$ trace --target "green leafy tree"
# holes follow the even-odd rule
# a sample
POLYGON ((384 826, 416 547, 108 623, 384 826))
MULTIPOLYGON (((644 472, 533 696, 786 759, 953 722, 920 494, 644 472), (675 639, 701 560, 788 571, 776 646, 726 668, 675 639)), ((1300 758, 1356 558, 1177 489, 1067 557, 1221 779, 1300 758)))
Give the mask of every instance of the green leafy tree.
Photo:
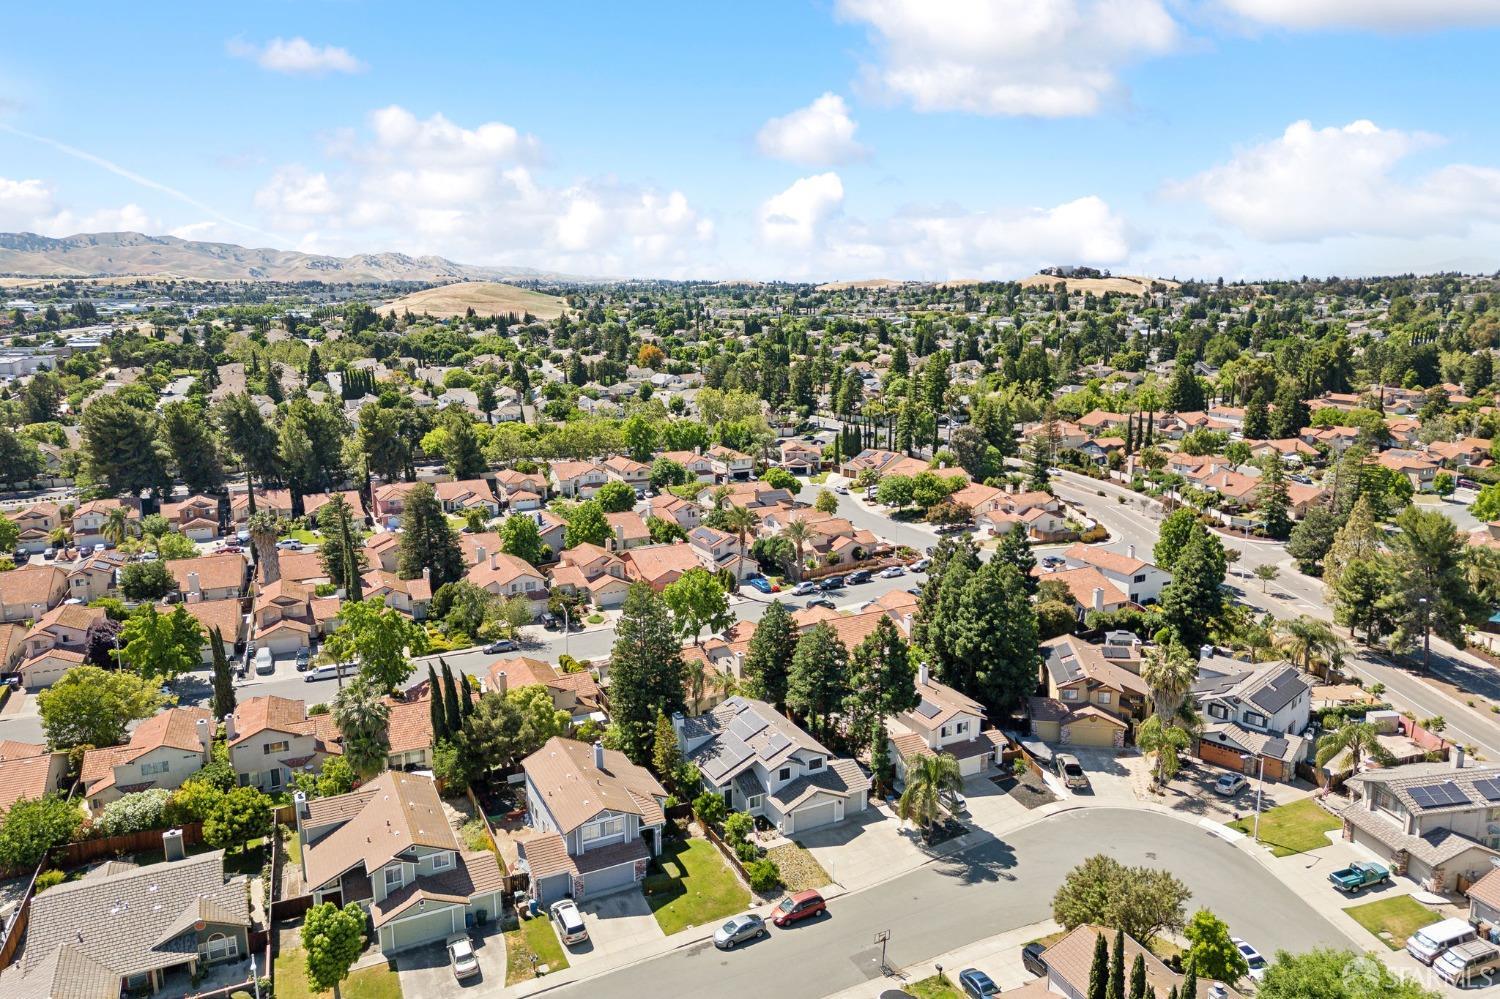
POLYGON ((350 969, 363 950, 367 916, 358 903, 350 902, 341 909, 330 901, 314 906, 306 912, 301 932, 302 947, 306 953, 306 975, 308 992, 316 993, 332 990, 336 999, 341 999, 341 983, 348 977, 350 969))
POLYGON ((320 797, 329 797, 347 793, 353 789, 357 776, 349 762, 340 755, 325 760, 317 780, 317 791, 320 797))
POLYGON ((1396 626, 1391 640, 1398 649, 1425 643, 1433 633, 1463 648, 1468 627, 1485 619, 1490 612, 1469 583, 1466 571, 1466 543, 1453 521, 1441 513, 1408 506, 1396 519, 1397 532, 1390 537, 1393 590, 1385 600, 1396 626))
POLYGON ((836 513, 838 508, 838 502, 837 497, 834 493, 827 489, 821 489, 814 503, 814 508, 818 511, 830 515, 836 513))
POLYGON ((1201 532, 1206 532, 1195 511, 1187 507, 1179 507, 1168 515, 1162 522, 1158 531, 1158 540, 1153 549, 1153 561, 1161 568, 1169 572, 1173 571, 1177 560, 1192 537, 1201 532))
POLYGON ((649 759, 653 745, 655 719, 658 714, 670 715, 683 709, 687 671, 666 601, 645 582, 635 582, 629 589, 617 626, 610 666, 612 720, 619 730, 622 750, 635 762, 643 763, 649 759))
POLYGON ((465 564, 456 534, 446 518, 431 486, 426 483, 417 483, 407 495, 401 521, 401 534, 398 550, 398 576, 406 580, 420 577, 425 569, 430 570, 430 583, 434 591, 446 583, 458 580, 465 575, 465 564))
POLYGON ((212 425, 205 417, 203 410, 196 402, 180 401, 163 406, 160 424, 161 439, 174 468, 191 493, 216 492, 222 487, 224 476, 217 445, 212 432, 212 425))
POLYGON ((1345 565, 1357 559, 1374 559, 1379 555, 1381 548, 1381 531, 1376 521, 1372 500, 1366 495, 1361 495, 1353 504, 1346 520, 1336 535, 1333 543, 1324 560, 1323 582, 1331 601, 1335 599, 1342 571, 1345 565))
POLYGON ((1040 580, 1033 574, 1037 563, 1026 530, 1018 528, 1005 532, 995 553, 994 559, 1014 566, 1020 575, 1028 595, 1035 596, 1040 580))
POLYGON ((686 541, 687 535, 683 527, 674 520, 653 516, 647 518, 646 522, 652 544, 666 544, 681 541, 686 541))
POLYGON ((443 438, 442 455, 445 465, 456 479, 473 479, 483 475, 488 466, 477 438, 472 419, 464 409, 450 406, 445 412, 440 425, 446 432, 443 438))
POLYGON ((95 398, 84 410, 81 423, 83 455, 91 478, 114 494, 137 494, 152 490, 158 497, 167 495, 170 481, 164 453, 157 440, 157 419, 154 412, 135 406, 122 392, 95 398))
POLYGON ((129 562, 119 570, 119 576, 121 593, 130 600, 149 600, 160 599, 177 588, 176 578, 161 559, 144 562, 129 562))
POLYGON ((623 481, 611 481, 604 484, 597 492, 594 498, 604 512, 608 513, 630 511, 636 503, 636 495, 634 489, 623 481))
POLYGON ((1334 512, 1324 507, 1312 507, 1292 530, 1287 543, 1287 553, 1298 562, 1299 569, 1305 573, 1320 572, 1322 563, 1331 548, 1342 521, 1334 512))
POLYGON ((1180 770, 1180 755, 1188 750, 1190 743, 1189 735, 1172 720, 1153 714, 1142 723, 1137 731, 1136 742, 1142 752, 1153 756, 1152 771, 1152 783, 1159 788, 1170 782, 1180 770))
POLYGON ((328 491, 347 476, 344 443, 351 430, 341 408, 332 399, 318 405, 305 395, 292 397, 281 409, 278 430, 278 456, 280 469, 292 491, 297 494, 328 491))
POLYGON ((798 640, 797 627, 786 604, 774 599, 767 607, 750 640, 743 669, 744 692, 747 696, 769 702, 781 710, 785 710, 786 693, 798 640))
POLYGON ((1470 512, 1478 519, 1486 522, 1500 520, 1500 481, 1484 486, 1478 493, 1470 508, 1470 512))
POLYGON ((257 788, 251 786, 236 787, 221 795, 213 810, 204 821, 203 834, 205 841, 216 848, 235 850, 242 848, 249 840, 267 835, 271 828, 271 801, 257 788))
POLYGON ((940 596, 941 642, 926 651, 937 675, 961 691, 997 708, 1009 709, 1034 692, 1039 677, 1038 630, 1036 611, 1016 566, 994 559, 963 575, 944 573, 940 596))
POLYGON ((670 719, 664 714, 659 713, 656 721, 652 759, 655 772, 664 783, 675 790, 679 789, 679 778, 685 763, 678 740, 670 719))
POLYGON ((1276 455, 1270 455, 1263 464, 1262 484, 1258 498, 1264 532, 1268 537, 1279 540, 1287 539, 1294 527, 1289 512, 1290 502, 1288 488, 1280 461, 1276 455))
POLYGON ((182 603, 168 613, 159 613, 154 605, 148 604, 137 611, 125 622, 120 635, 122 664, 144 677, 159 683, 169 681, 200 666, 204 641, 202 627, 182 603))
POLYGON ((1191 944, 1188 956, 1198 973, 1217 981, 1232 984, 1250 972, 1244 956, 1232 941, 1228 925, 1208 909, 1199 908, 1185 926, 1182 933, 1191 944))
POLYGON ((848 653, 832 628, 825 622, 820 622, 798 640, 788 681, 787 708, 804 720, 814 736, 821 739, 828 737, 832 715, 842 704, 848 692, 848 653))
POLYGON ((1147 947, 1159 933, 1180 931, 1184 924, 1184 905, 1192 893, 1168 871, 1142 867, 1129 867, 1103 853, 1088 858, 1068 873, 1053 898, 1053 915, 1057 921, 1070 930, 1084 924, 1095 924, 1121 930, 1147 947))
POLYGON ((1361 627, 1365 632, 1366 641, 1372 643, 1395 628, 1394 617, 1391 611, 1392 596, 1395 592, 1395 579, 1388 566, 1374 558, 1357 558, 1344 564, 1334 591, 1334 618, 1337 623, 1349 628, 1351 636, 1361 627))
POLYGON ((664 588, 663 596, 682 637, 690 638, 696 645, 705 626, 712 633, 724 631, 734 623, 735 618, 729 608, 725 590, 716 577, 705 569, 694 567, 664 588))
POLYGON ((152 716, 165 704, 157 683, 123 670, 107 671, 90 665, 78 665, 67 670, 60 679, 37 695, 38 709, 49 750, 66 750, 82 745, 103 747, 123 743, 129 723, 152 716))
POLYGON ((323 656, 333 662, 358 661, 361 676, 369 679, 376 689, 384 691, 395 689, 409 677, 413 668, 409 657, 423 654, 429 645, 426 630, 392 607, 387 607, 379 596, 361 601, 345 601, 340 606, 338 627, 324 641, 323 656))
POLYGON ((359 675, 338 691, 333 702, 332 717, 342 736, 345 760, 363 778, 370 778, 386 769, 390 750, 388 731, 389 707, 381 695, 381 690, 364 677, 359 675))
POLYGON ((1176 561, 1172 580, 1163 590, 1161 604, 1162 621, 1174 632, 1177 642, 1190 649, 1196 649, 1206 641, 1211 623, 1222 615, 1224 608, 1223 582, 1226 569, 1225 555, 1221 543, 1205 533, 1193 535, 1176 561))
POLYGON ((317 521, 324 540, 319 549, 320 561, 334 586, 345 589, 347 599, 362 600, 362 595, 353 591, 359 584, 359 578, 367 567, 367 560, 362 542, 362 533, 356 525, 353 511, 342 495, 336 495, 318 510, 317 521))
POLYGON ((853 651, 850 658, 850 692, 846 699, 844 714, 851 733, 866 735, 873 768, 880 788, 890 788, 892 781, 884 720, 892 715, 916 708, 922 699, 916 685, 917 671, 908 645, 890 618, 882 616, 874 629, 853 651))
POLYGON ((35 799, 23 798, 15 800, 4 813, 0 826, 0 867, 16 870, 32 870, 52 847, 72 841, 81 830, 84 815, 77 803, 69 801, 56 793, 50 793, 35 799))
POLYGON ((1346 764, 1338 769, 1340 773, 1356 773, 1366 760, 1373 760, 1385 766, 1393 765, 1396 761, 1393 756, 1379 741, 1378 733, 1373 724, 1363 721, 1348 720, 1344 722, 1339 728, 1318 738, 1315 760, 1318 766, 1326 768, 1336 759, 1347 756, 1346 764))
POLYGON ((503 522, 500 532, 502 552, 521 558, 533 566, 539 565, 546 561, 550 553, 540 534, 536 521, 530 516, 524 513, 513 513, 503 522))
POLYGON ((603 509, 595 499, 578 504, 569 515, 565 535, 566 548, 574 548, 581 544, 605 545, 611 536, 611 531, 603 509))
POLYGON ((908 762, 903 793, 897 801, 897 814, 902 822, 914 822, 926 830, 943 817, 952 813, 948 795, 962 791, 962 781, 958 761, 950 754, 940 752, 922 755, 908 762))
POLYGON ((213 664, 212 686, 213 690, 213 713, 216 718, 223 718, 233 713, 236 707, 236 698, 231 669, 226 653, 220 629, 216 625, 211 634, 210 641, 213 664))
POLYGON ((673 486, 682 485, 690 481, 692 477, 686 468, 681 464, 671 459, 658 457, 651 463, 650 476, 649 480, 651 488, 660 493, 673 486))

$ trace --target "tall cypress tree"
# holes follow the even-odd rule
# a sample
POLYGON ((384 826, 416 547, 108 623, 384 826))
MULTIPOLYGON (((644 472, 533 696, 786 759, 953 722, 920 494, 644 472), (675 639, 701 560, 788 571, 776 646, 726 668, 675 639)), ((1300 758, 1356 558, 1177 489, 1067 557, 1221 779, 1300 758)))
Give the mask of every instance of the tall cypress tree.
POLYGON ((651 760, 657 713, 669 716, 683 709, 687 668, 681 655, 681 645, 664 599, 643 581, 632 584, 622 608, 611 656, 611 715, 620 732, 622 749, 632 761, 643 765, 651 760))
POLYGON ((211 648, 213 660, 213 712, 216 718, 223 718, 233 713, 236 707, 236 699, 230 667, 228 662, 220 629, 216 626, 211 633, 211 648))
POLYGON ((1145 963, 1142 955, 1138 953, 1135 958, 1131 968, 1129 999, 1148 999, 1151 995, 1147 981, 1145 963))
POLYGON ((451 669, 445 660, 440 660, 443 684, 444 710, 451 726, 458 727, 462 722, 462 716, 457 689, 451 669))
POLYGON ((1186 999, 1196 999, 1197 993, 1197 977, 1193 960, 1190 955, 1185 962, 1183 978, 1177 993, 1186 999))
POLYGON ((1124 936, 1123 931, 1118 929, 1110 959, 1108 986, 1106 992, 1106 999, 1125 999, 1124 936))
POLYGON ((1109 974, 1109 956, 1108 945, 1102 931, 1096 935, 1094 955, 1089 977, 1087 999, 1106 999, 1109 974))
POLYGON ((776 599, 767 609, 750 640, 743 668, 746 695, 769 702, 779 710, 785 710, 786 692, 798 637, 796 627, 785 604, 776 599))
POLYGON ((436 672, 433 666, 429 662, 429 689, 430 697, 429 704, 434 743, 446 741, 450 736, 444 701, 436 672))

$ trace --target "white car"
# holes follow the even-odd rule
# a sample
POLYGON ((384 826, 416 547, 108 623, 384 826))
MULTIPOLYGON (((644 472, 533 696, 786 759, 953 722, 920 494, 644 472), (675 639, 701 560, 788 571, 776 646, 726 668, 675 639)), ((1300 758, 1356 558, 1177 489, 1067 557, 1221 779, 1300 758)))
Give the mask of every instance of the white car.
POLYGON ((551 917, 555 924, 559 937, 566 946, 588 941, 588 933, 580 912, 574 901, 570 899, 564 899, 552 904, 550 911, 551 917))
POLYGON ((900 565, 892 565, 882 570, 878 575, 882 578, 895 578, 905 575, 905 571, 900 565))
POLYGON ((816 584, 806 581, 797 584, 791 591, 791 595, 798 596, 808 595, 817 592, 818 589, 816 584))
POLYGON ((1264 980, 1268 964, 1265 958, 1252 946, 1242 939, 1237 937, 1232 937, 1231 941, 1245 959, 1249 969, 1249 978, 1258 983, 1264 980))
POLYGON ((834 492, 839 495, 849 495, 850 491, 847 486, 839 485, 834 488, 834 492))
POLYGON ((1248 785, 1248 779, 1240 774, 1227 773, 1219 776, 1213 786, 1214 791, 1222 797, 1232 797, 1248 785))
POLYGON ((461 980, 480 974, 480 967, 471 943, 466 934, 458 933, 447 937, 446 946, 450 964, 456 979, 461 980))

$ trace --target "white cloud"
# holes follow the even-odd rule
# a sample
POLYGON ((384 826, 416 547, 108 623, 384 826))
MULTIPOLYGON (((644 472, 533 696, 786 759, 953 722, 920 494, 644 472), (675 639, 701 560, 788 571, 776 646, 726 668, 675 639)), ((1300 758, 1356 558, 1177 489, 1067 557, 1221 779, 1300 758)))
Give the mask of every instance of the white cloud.
POLYGON ((90 213, 81 213, 58 205, 54 189, 46 182, 37 178, 17 180, 0 177, 0 230, 8 231, 23 230, 50 236, 62 236, 85 232, 118 231, 154 231, 159 223, 138 205, 131 203, 115 208, 106 208, 90 213))
POLYGON ((1412 177, 1398 170, 1404 160, 1441 142, 1436 136, 1382 128, 1367 120, 1318 129, 1305 120, 1292 123, 1279 138, 1240 151, 1233 158, 1183 182, 1169 185, 1167 193, 1201 200, 1215 216, 1255 239, 1274 242, 1313 241, 1342 236, 1391 236, 1411 238, 1466 231, 1476 222, 1500 220, 1500 169, 1455 163, 1412 177))
POLYGON ((332 189, 327 175, 321 172, 310 172, 300 167, 292 166, 278 169, 269 182, 255 194, 254 201, 256 207, 278 219, 283 219, 289 216, 307 218, 327 214, 337 210, 339 202, 332 189))
POLYGON ((1163 0, 838 0, 837 11, 843 18, 869 24, 883 51, 883 63, 869 72, 882 88, 910 102, 918 110, 1054 117, 1093 114, 1119 87, 1118 72, 1138 59, 1174 49, 1180 33, 1163 0))
POLYGON ((1458 26, 1500 24, 1500 4, 1492 0, 1224 0, 1228 7, 1242 16, 1265 24, 1292 29, 1358 28, 1388 31, 1411 30, 1432 30, 1458 26))
POLYGON ((262 47, 234 38, 225 47, 235 57, 253 60, 264 69, 274 72, 295 75, 323 75, 329 73, 359 73, 367 67, 345 48, 331 45, 318 46, 299 36, 288 39, 276 37, 262 47))
POLYGON ((534 136, 522 134, 512 126, 498 121, 484 123, 473 129, 465 129, 455 124, 439 112, 423 120, 400 106, 392 105, 376 111, 370 116, 377 146, 385 152, 422 160, 433 158, 450 165, 536 159, 540 152, 540 143, 534 136))
POLYGON ((822 95, 807 106, 780 117, 770 119, 760 130, 757 137, 758 147, 763 155, 804 166, 819 166, 844 163, 864 157, 868 151, 854 138, 857 124, 850 116, 842 96, 829 92, 822 95))
POLYGON ((64 210, 51 217, 40 222, 38 231, 45 235, 58 236, 97 232, 133 232, 152 233, 160 230, 160 222, 135 203, 130 203, 117 208, 107 208, 81 215, 69 210, 64 210))
POLYGON ((759 219, 761 237, 769 246, 794 249, 811 247, 819 238, 821 225, 839 211, 844 197, 843 185, 837 173, 827 172, 799 179, 785 190, 767 199, 761 207, 759 219))
POLYGON ((0 177, 0 227, 7 231, 34 227, 38 219, 52 211, 54 195, 52 189, 40 179, 30 179, 14 180, 0 177))

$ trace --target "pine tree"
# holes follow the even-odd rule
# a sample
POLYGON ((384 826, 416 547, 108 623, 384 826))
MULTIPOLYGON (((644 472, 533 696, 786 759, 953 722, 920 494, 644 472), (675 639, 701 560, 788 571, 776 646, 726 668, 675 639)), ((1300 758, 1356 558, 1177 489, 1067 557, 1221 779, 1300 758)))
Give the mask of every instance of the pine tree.
POLYGON ((675 788, 684 760, 672 722, 664 713, 658 712, 655 728, 652 759, 657 776, 667 785, 675 788))
POLYGON ((213 712, 216 717, 221 719, 234 713, 236 706, 236 697, 234 689, 232 675, 220 629, 216 625, 211 636, 211 648, 213 660, 213 712))
POLYGON ((1284 540, 1290 535, 1293 524, 1289 512, 1290 501, 1288 489, 1278 456, 1271 453, 1264 462, 1260 502, 1263 530, 1268 537, 1278 540, 1284 540))
POLYGON ((1147 980, 1144 956, 1138 953, 1133 962, 1130 977, 1129 999, 1148 999, 1151 995, 1147 980))
POLYGON ((465 722, 471 717, 476 708, 476 690, 474 682, 468 672, 460 672, 460 713, 465 722))
POLYGON ((687 667, 681 655, 681 645, 664 598, 643 581, 630 586, 616 629, 616 638, 611 655, 611 714, 620 734, 621 748, 634 763, 643 764, 651 758, 655 721, 658 714, 670 715, 683 709, 687 667))
POLYGON ((1187 999, 1194 999, 1197 995, 1197 977, 1193 960, 1190 955, 1185 962, 1183 977, 1179 990, 1179 994, 1187 999))
POLYGON ((1089 976, 1087 999, 1105 999, 1108 990, 1110 956, 1107 942, 1102 931, 1096 935, 1094 954, 1089 976))
POLYGON ((827 738, 832 715, 841 706, 848 691, 848 652, 832 628, 825 622, 820 622, 798 640, 788 684, 787 705, 789 710, 804 720, 808 729, 816 738, 827 738))
POLYGON ((449 723, 455 730, 462 724, 462 715, 457 687, 450 667, 445 660, 440 659, 445 717, 451 720, 449 723))
POLYGON ((425 569, 430 569, 430 584, 434 592, 446 583, 455 581, 463 577, 465 570, 463 555, 452 527, 448 522, 430 484, 418 483, 408 493, 401 522, 402 529, 398 551, 398 576, 404 580, 420 577, 425 569))
POLYGON ((1125 951, 1123 930, 1118 930, 1110 958, 1108 986, 1106 992, 1107 999, 1126 999, 1125 984, 1124 951, 1125 951))
POLYGON ((1028 596, 1034 596, 1041 581, 1034 575, 1036 560, 1025 528, 1020 525, 1016 525, 1003 536, 994 559, 1014 566, 1020 574, 1028 596))
POLYGON ((447 720, 444 700, 438 678, 433 665, 429 662, 429 704, 434 743, 447 741, 451 735, 447 720))
POLYGON ((759 622, 750 640, 743 669, 745 695, 772 703, 779 710, 785 709, 787 687, 798 638, 796 626, 785 604, 778 600, 772 602, 759 622))

